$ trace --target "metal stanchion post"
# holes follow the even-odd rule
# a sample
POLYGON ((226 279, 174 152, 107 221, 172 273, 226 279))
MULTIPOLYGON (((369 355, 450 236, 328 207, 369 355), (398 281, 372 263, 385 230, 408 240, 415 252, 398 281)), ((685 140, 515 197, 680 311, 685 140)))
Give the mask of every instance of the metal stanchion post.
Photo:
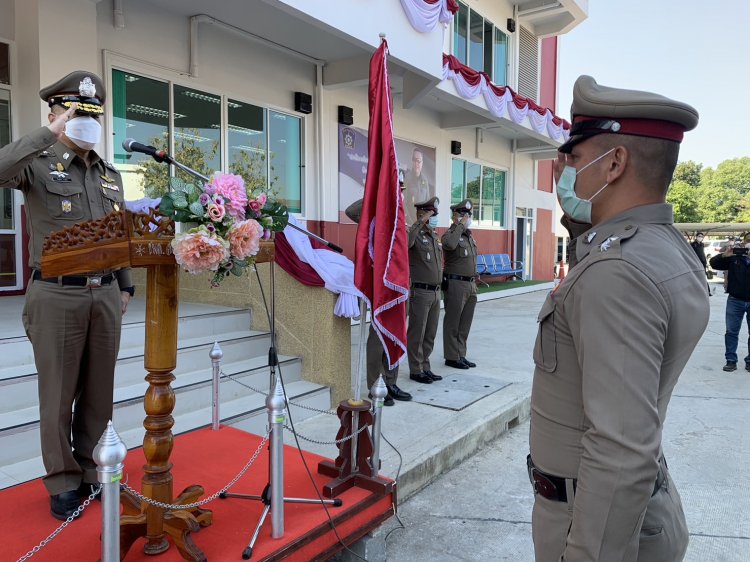
POLYGON ((387 395, 387 388, 381 374, 378 378, 372 388, 371 392, 373 399, 374 414, 373 429, 373 451, 371 457, 372 476, 377 477, 380 466, 381 425, 382 423, 383 407, 384 400, 387 395))
POLYGON ((283 508, 284 498, 284 469, 283 456, 284 452, 283 437, 283 426, 285 422, 285 401, 284 392, 280 381, 278 378, 271 394, 266 398, 269 420, 269 427, 271 432, 270 441, 270 471, 272 539, 281 538, 284 534, 284 512, 283 508))
POLYGON ((102 487, 102 532, 101 539, 102 543, 101 562, 120 562, 120 484, 124 466, 123 462, 127 454, 127 448, 109 421, 106 428, 94 450, 93 457, 97 465, 98 480, 102 487))
POLYGON ((220 406, 220 395, 219 391, 220 385, 221 360, 223 357, 223 352, 217 341, 215 342, 209 354, 212 362, 212 430, 216 431, 219 429, 220 421, 220 414, 219 410, 220 406))

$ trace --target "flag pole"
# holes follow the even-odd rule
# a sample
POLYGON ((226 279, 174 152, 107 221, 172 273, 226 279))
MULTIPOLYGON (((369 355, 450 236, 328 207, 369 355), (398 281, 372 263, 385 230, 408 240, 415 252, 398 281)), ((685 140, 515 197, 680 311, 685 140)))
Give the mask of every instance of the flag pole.
POLYGON ((367 305, 365 298, 360 298, 360 329, 359 331, 358 362, 352 383, 352 395, 355 403, 361 403, 361 380, 366 369, 366 333, 367 327, 366 323, 367 305))

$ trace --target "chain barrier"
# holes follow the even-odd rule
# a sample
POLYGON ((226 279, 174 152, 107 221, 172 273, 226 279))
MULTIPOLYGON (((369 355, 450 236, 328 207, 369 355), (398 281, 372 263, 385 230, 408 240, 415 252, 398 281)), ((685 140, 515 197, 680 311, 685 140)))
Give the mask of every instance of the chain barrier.
POLYGON ((154 506, 168 510, 190 510, 201 507, 215 500, 222 494, 226 492, 240 480, 255 461, 260 454, 268 440, 270 432, 266 433, 258 447, 248 462, 241 470, 224 488, 200 501, 188 504, 168 504, 154 500, 143 495, 131 487, 126 483, 121 483, 121 488, 128 493, 142 501, 154 506))
MULTIPOLYGON (((226 378, 237 384, 255 392, 264 395, 268 393, 267 391, 259 389, 235 379, 233 375, 226 374, 222 371, 219 375, 223 378, 226 378)), ((324 410, 301 404, 292 401, 287 399, 288 404, 311 411, 328 415, 337 416, 336 412, 328 410, 324 410)))
POLYGON ((32 557, 39 552, 56 537, 78 517, 82 514, 84 510, 88 507, 93 500, 101 491, 101 486, 98 486, 88 497, 60 526, 23 556, 16 561, 19 562, 24 562, 32 557))
POLYGON ((364 431, 368 429, 368 425, 362 425, 357 432, 349 435, 341 439, 336 440, 332 441, 321 441, 310 438, 303 435, 296 431, 291 427, 286 424, 284 424, 283 428, 296 435, 300 438, 308 442, 320 445, 338 445, 345 442, 350 440, 364 431))

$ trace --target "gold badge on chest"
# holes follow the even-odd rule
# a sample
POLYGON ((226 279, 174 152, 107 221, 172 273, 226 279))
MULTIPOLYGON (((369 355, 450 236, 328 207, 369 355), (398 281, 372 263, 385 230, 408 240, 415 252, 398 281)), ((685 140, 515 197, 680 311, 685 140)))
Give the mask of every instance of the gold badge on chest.
POLYGON ((63 199, 61 202, 61 209, 63 213, 67 214, 71 212, 72 210, 72 204, 71 200, 67 199, 63 199))

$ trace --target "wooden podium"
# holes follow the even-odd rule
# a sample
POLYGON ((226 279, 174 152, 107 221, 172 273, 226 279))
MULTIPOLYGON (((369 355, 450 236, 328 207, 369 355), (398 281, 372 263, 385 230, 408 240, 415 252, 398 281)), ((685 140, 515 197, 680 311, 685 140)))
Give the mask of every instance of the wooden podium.
MULTIPOLYGON (((184 505, 196 502, 205 491, 198 485, 191 485, 175 498, 173 493, 170 455, 172 451, 175 395, 170 383, 175 379, 173 372, 176 366, 179 283, 179 268, 174 257, 171 244, 175 231, 174 222, 153 210, 148 214, 125 211, 114 212, 101 219, 75 225, 50 235, 45 241, 41 270, 45 277, 50 277, 130 267, 147 267, 145 355, 144 364, 149 385, 144 397, 145 410, 143 451, 146 459, 141 493, 151 500, 172 505, 184 505)), ((165 509, 140 500, 125 492, 121 497, 123 508, 121 519, 121 560, 138 538, 145 537, 144 553, 154 555, 169 549, 167 534, 171 537, 183 558, 197 562, 208 560, 192 539, 191 534, 212 523, 212 512, 201 508, 183 509, 165 509)), ((274 249, 273 242, 261 242, 261 249, 256 258, 256 263, 273 261, 274 249)))

